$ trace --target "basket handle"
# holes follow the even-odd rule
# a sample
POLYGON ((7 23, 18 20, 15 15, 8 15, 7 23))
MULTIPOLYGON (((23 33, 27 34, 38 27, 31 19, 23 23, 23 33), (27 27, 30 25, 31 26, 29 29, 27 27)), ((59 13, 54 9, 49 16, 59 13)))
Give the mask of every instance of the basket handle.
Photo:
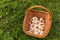
POLYGON ((46 8, 42 6, 31 6, 28 10, 28 11, 34 8, 41 8, 50 13, 50 11, 46 8))

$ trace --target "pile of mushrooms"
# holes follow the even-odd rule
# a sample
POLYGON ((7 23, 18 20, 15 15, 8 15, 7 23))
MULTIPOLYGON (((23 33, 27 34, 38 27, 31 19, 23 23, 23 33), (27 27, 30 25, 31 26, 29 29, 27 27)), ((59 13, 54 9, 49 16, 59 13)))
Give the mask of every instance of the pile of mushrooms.
POLYGON ((44 19, 43 18, 39 18, 39 19, 36 17, 32 17, 31 22, 29 22, 30 26, 29 24, 29 31, 27 31, 36 35, 41 35, 42 36, 44 32, 44 19))

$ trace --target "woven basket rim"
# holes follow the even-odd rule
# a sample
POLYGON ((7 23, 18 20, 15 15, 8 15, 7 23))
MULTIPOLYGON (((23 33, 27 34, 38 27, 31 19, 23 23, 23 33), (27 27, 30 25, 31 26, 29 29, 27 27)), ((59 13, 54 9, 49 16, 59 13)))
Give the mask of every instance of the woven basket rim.
MULTIPOLYGON (((25 24, 26 26, 25 22, 26 24, 26 18, 27 20, 26 15, 25 16, 23 25, 23 29, 24 33, 29 35, 34 36, 38 38, 43 38, 47 36, 50 30, 51 26, 52 23, 50 23, 50 25, 49 30, 47 34, 44 35, 46 36, 37 36, 33 34, 28 33, 25 29, 25 24)), ((27 11, 26 14, 29 14, 30 10, 35 7, 43 7, 41 6, 34 6, 30 7, 27 11)), ((50 11, 46 12, 50 15, 51 19, 51 21, 49 22, 52 22, 52 16, 50 11)), ((42 11, 42 12, 46 13, 45 12, 45 11, 42 11)), ((37 12, 41 12, 41 11, 37 11, 37 12)), ((45 9, 47 10, 46 7, 45 9)), ((44 10, 44 7, 43 8, 44 10)), ((35 9, 35 11, 36 11, 36 10, 35 9)))

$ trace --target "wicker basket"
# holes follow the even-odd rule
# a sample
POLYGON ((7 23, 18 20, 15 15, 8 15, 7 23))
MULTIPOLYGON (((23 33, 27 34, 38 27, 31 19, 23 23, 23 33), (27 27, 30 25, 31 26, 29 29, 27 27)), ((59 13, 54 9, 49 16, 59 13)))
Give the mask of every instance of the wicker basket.
POLYGON ((24 20, 23 25, 23 29, 24 33, 38 38, 45 38, 48 34, 50 30, 52 22, 52 18, 51 14, 49 10, 42 6, 32 6, 27 10, 24 20), (44 18, 45 23, 43 36, 33 34, 28 32, 29 26, 29 22, 30 22, 32 17, 34 17, 35 16, 39 18, 41 17, 44 18), (34 8, 41 8, 45 10, 46 11, 42 11, 32 10, 34 8))

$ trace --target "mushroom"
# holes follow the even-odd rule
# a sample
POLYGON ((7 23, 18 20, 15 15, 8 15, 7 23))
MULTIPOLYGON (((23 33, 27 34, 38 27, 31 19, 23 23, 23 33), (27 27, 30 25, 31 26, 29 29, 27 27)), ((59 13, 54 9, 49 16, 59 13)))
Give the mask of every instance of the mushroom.
POLYGON ((40 30, 40 35, 42 36, 44 31, 42 30, 40 30))
POLYGON ((33 17, 31 21, 32 23, 36 23, 38 20, 38 18, 37 17, 33 17))
POLYGON ((44 23, 44 22, 43 18, 40 18, 40 22, 43 23, 44 23))
POLYGON ((32 21, 28 23, 30 24, 29 28, 29 32, 31 33, 35 33, 34 34, 38 35, 38 34, 42 36, 44 31, 43 32, 44 28, 44 22, 43 18, 39 18, 41 19, 39 21, 37 17, 34 17, 30 20, 32 21), (31 24, 31 22, 32 22, 32 23, 31 24))
POLYGON ((36 35, 41 31, 39 29, 35 29, 34 31, 34 35, 35 33, 36 35))

